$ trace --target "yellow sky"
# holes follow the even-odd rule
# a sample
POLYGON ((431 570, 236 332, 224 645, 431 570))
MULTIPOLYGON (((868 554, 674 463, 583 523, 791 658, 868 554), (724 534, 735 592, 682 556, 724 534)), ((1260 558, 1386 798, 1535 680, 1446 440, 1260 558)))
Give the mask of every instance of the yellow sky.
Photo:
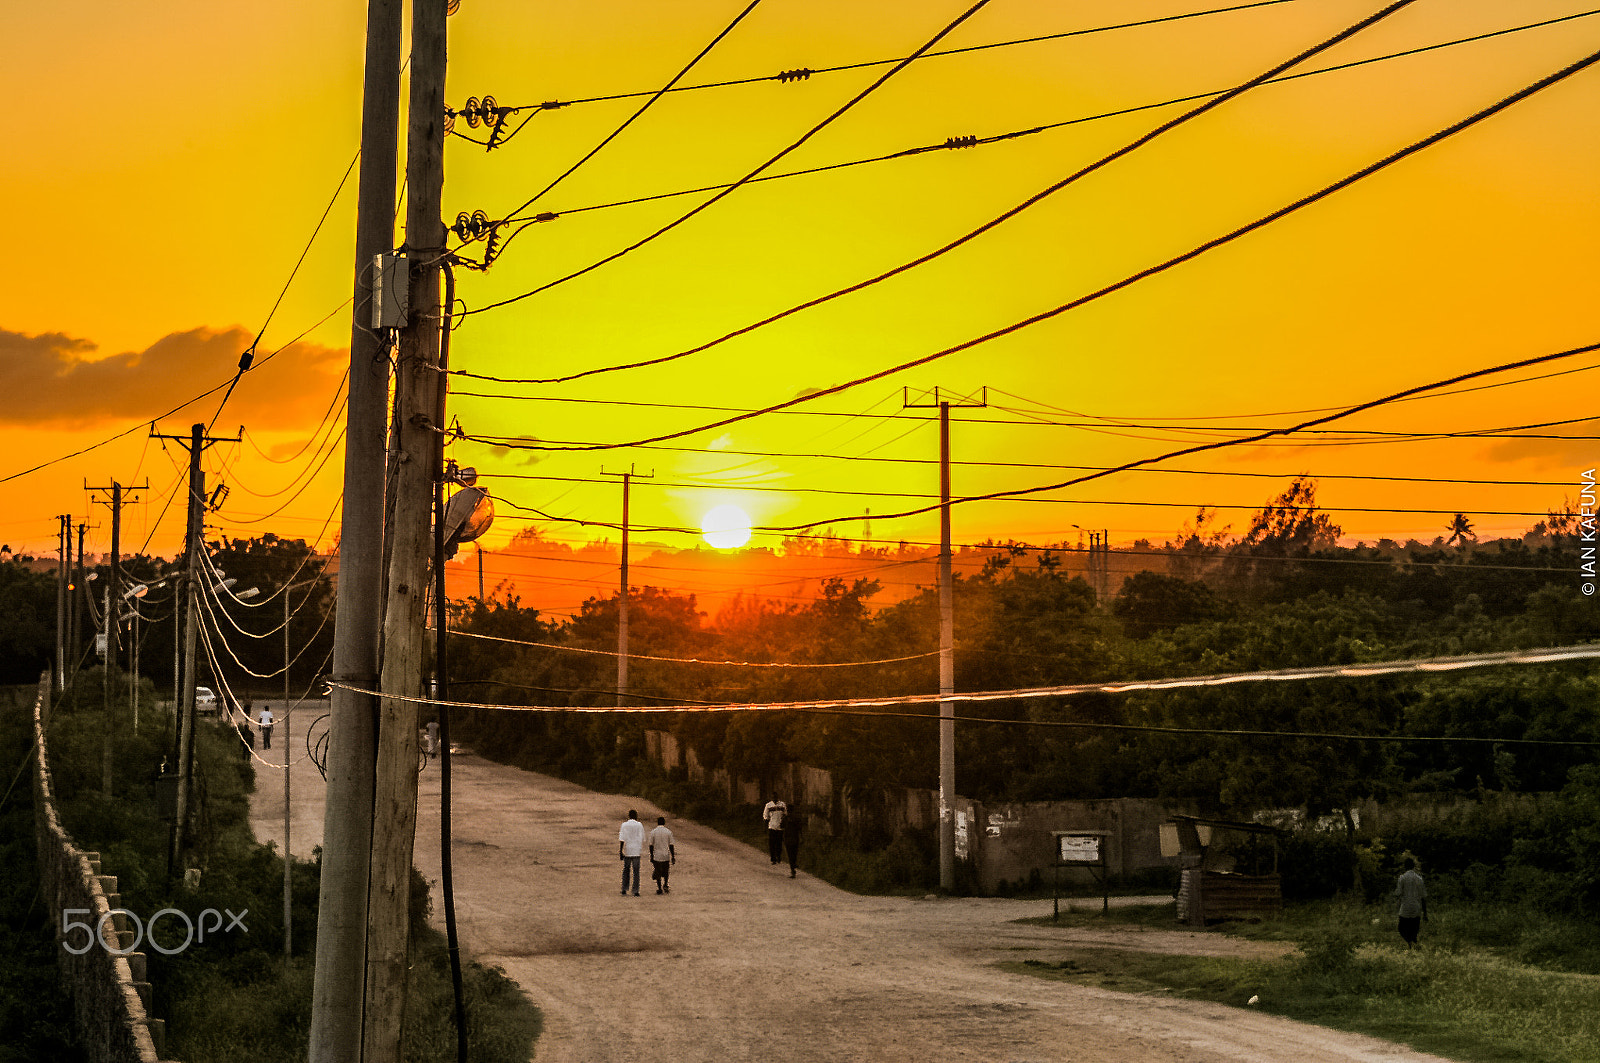
MULTIPOLYGON (((63 2, 7 12, 0 79, 15 125, 0 185, 20 233, 0 299, 3 477, 133 428, 122 440, 7 483, 0 538, 20 549, 54 551, 54 513, 89 514, 91 551, 106 545, 105 508, 87 506, 82 483, 150 482, 152 505, 129 510, 127 548, 177 549, 181 507, 155 522, 185 456, 147 441, 141 424, 224 380, 271 307, 357 146, 364 4, 297 1, 248 6, 180 1, 159 6, 63 2)), ((1096 466, 1152 455, 1197 438, 1177 429, 1084 429, 1014 422, 1210 418, 1211 426, 1265 427, 1467 370, 1596 341, 1600 71, 1592 68, 1454 138, 1267 229, 1087 307, 982 347, 802 408, 851 414, 898 414, 904 387, 990 395, 953 433, 957 460, 1096 466)), ((458 397, 451 408, 471 434, 585 442, 617 442, 715 420, 715 412, 551 400, 581 399, 744 408, 766 405, 918 357, 1055 306, 1231 230, 1422 137, 1600 48, 1600 16, 1261 89, 1173 132, 931 265, 687 360, 557 387, 498 387, 456 379, 456 390, 542 395, 543 402, 458 397)), ((946 151, 745 188, 641 251, 548 293, 466 320, 453 339, 453 365, 492 375, 539 377, 675 352, 930 251, 1181 111, 1165 107, 959 151, 946 151)), ((1177 460, 1175 468, 1281 476, 1126 474, 1058 494, 1062 502, 991 502, 957 509, 956 537, 1076 541, 1082 528, 1108 528, 1113 544, 1170 537, 1196 504, 1219 505, 1236 530, 1296 472, 1323 477, 1319 496, 1351 539, 1434 537, 1459 509, 1485 534, 1519 532, 1568 494, 1597 453, 1590 441, 1462 439, 1332 445, 1320 438, 1177 460), (1388 483, 1359 476, 1540 481, 1553 486, 1388 483)), ((1225 14, 934 59, 915 64, 778 166, 796 170, 975 135, 986 136, 1226 87, 1249 78, 1383 6, 1375 0, 1297 0, 1225 14)), ((531 456, 456 444, 503 502, 491 550, 522 525, 508 501, 579 519, 616 520, 619 489, 601 471, 654 471, 633 494, 636 524, 688 526, 719 502, 741 504, 759 524, 782 525, 916 506, 938 490, 934 466, 728 453, 755 452, 933 459, 936 429, 897 417, 771 416, 653 449, 531 456)), ((349 333, 348 298, 354 206, 353 177, 261 341, 270 352, 309 329, 305 342, 246 376, 216 424, 249 439, 206 456, 232 492, 212 521, 222 533, 317 537, 338 497, 338 455, 300 492, 320 445, 301 450, 334 397, 349 333)), ((467 0, 451 22, 450 103, 486 93, 509 105, 653 89, 670 77, 744 6, 719 0, 522 3, 467 0)), ((735 179, 786 145, 882 73, 878 68, 668 96, 538 205, 553 212, 735 179)), ((765 0, 685 81, 714 81, 905 55, 969 3, 765 0)), ((455 138, 447 150, 446 210, 505 216, 618 125, 639 101, 610 101, 542 113, 495 153, 455 138)), ((525 291, 627 245, 700 201, 686 197, 572 215, 525 231, 488 274, 463 273, 460 294, 470 308, 525 291)), ((1590 416, 1590 372, 1395 406, 1351 421, 1351 427, 1390 432, 1456 432, 1590 416)), ((1329 65, 1587 10, 1574 0, 1423 0, 1307 65, 1329 65)), ((1170 0, 995 0, 945 42, 955 48, 1224 6, 1170 0)), ((958 495, 1065 480, 1053 469, 962 466, 954 474, 958 495)), ((876 538, 935 538, 932 515, 872 525, 876 538)), ((161 421, 168 434, 213 417, 220 394, 161 421)), ((1520 375, 1600 365, 1596 355, 1520 375)), ((1584 423, 1547 432, 1592 435, 1584 423)))

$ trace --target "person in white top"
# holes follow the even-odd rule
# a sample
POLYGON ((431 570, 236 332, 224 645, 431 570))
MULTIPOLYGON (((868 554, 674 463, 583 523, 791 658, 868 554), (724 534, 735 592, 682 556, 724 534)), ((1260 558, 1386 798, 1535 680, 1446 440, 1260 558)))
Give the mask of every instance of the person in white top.
POLYGON ((780 799, 775 796, 764 805, 762 816, 767 825, 770 861, 775 866, 779 864, 783 855, 783 821, 787 811, 787 805, 780 799))
POLYGON ((644 826, 638 819, 637 811, 630 808, 627 820, 623 822, 619 831, 619 858, 623 861, 622 895, 628 895, 630 888, 629 884, 631 872, 633 897, 639 895, 640 864, 645 835, 644 826))
POLYGON ((673 835, 670 829, 666 827, 665 816, 658 816, 656 827, 650 831, 648 844, 653 868, 652 878, 657 882, 657 895, 670 892, 669 879, 671 865, 675 862, 675 851, 673 835))
POLYGON ((275 719, 269 707, 264 706, 260 712, 258 722, 263 741, 263 749, 271 749, 271 742, 273 727, 275 723, 275 719))

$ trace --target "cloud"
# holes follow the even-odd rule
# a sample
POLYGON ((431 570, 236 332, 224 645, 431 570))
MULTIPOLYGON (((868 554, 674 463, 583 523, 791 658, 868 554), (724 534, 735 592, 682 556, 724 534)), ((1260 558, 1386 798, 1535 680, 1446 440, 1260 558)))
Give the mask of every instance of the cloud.
MULTIPOLYGON (((543 452, 521 449, 512 446, 490 445, 488 450, 496 457, 504 460, 509 464, 534 465, 541 461, 546 456, 543 452)), ((511 437, 508 442, 525 446, 539 446, 543 441, 531 436, 511 437)))
MULTIPOLYGON (((228 380, 251 336, 242 329, 199 329, 168 334, 144 350, 95 358, 98 347, 91 341, 54 332, 30 336, 0 328, 0 390, 9 400, 0 406, 0 424, 76 428, 157 417, 190 397, 228 380)), ((245 375, 231 399, 223 422, 246 423, 259 432, 298 427, 315 422, 326 408, 349 356, 338 350, 303 343, 290 346, 267 360, 268 351, 258 350, 255 369, 245 375)), ((184 415, 210 419, 221 393, 189 408, 184 415)))

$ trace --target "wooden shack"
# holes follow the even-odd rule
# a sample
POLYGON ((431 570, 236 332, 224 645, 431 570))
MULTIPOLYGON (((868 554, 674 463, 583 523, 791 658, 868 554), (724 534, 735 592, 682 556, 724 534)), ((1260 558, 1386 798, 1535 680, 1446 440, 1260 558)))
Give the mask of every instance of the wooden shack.
POLYGON ((1278 873, 1278 829, 1264 825, 1175 815, 1172 822, 1181 871, 1176 911, 1177 921, 1196 928, 1221 920, 1257 918, 1279 912, 1282 907, 1281 879, 1278 873))

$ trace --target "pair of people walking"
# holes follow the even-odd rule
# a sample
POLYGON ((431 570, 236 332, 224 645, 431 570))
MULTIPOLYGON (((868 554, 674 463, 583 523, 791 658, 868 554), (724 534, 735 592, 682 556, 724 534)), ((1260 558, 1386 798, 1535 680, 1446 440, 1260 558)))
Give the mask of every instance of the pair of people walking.
POLYGON ((803 819, 797 808, 792 810, 781 798, 774 797, 764 806, 762 815, 767 827, 770 861, 773 866, 778 866, 786 853, 791 877, 796 877, 798 856, 803 819))
POLYGON ((647 843, 643 823, 639 822, 637 810, 630 809, 619 831, 619 857, 623 864, 621 894, 627 896, 630 892, 630 878, 632 896, 640 896, 640 866, 644 850, 647 844, 652 864, 652 876, 658 895, 670 892, 669 880, 671 867, 675 862, 675 848, 673 836, 664 816, 657 816, 657 826, 649 832, 647 843))

